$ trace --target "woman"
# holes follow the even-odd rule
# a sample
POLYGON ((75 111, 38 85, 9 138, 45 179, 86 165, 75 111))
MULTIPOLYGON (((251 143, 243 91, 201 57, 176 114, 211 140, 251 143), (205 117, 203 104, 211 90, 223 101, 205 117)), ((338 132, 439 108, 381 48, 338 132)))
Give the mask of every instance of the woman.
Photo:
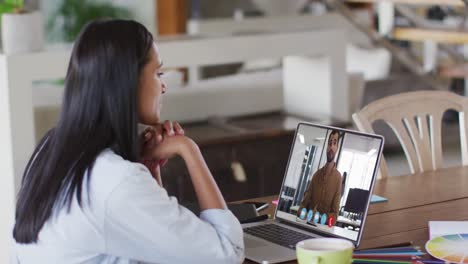
POLYGON ((16 208, 16 223, 13 231, 15 260, 21 264, 38 263, 235 263, 243 261, 243 239, 241 225, 229 210, 196 144, 183 134, 183 130, 178 124, 167 121, 160 125, 161 96, 167 88, 161 78, 162 62, 157 48, 150 33, 141 25, 133 21, 115 20, 93 21, 84 28, 74 45, 66 77, 65 90, 61 114, 56 127, 48 132, 37 146, 25 170, 16 208), (161 184, 158 165, 177 155, 184 159, 194 186, 202 213, 199 218, 177 203, 176 199, 168 196, 161 184), (137 132, 138 123, 154 126, 141 137, 137 132))

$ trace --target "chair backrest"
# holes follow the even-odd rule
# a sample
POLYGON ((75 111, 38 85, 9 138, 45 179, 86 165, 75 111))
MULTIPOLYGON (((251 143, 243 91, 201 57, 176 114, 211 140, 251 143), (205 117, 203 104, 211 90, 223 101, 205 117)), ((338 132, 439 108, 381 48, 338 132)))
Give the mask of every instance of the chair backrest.
MULTIPOLYGON (((409 164, 410 170, 412 174, 426 171, 435 170, 443 166, 441 135, 441 126, 443 114, 449 109, 457 111, 459 114, 462 165, 468 165, 467 135, 468 123, 468 114, 464 114, 468 108, 468 98, 446 91, 418 91, 414 92, 403 93, 387 97, 374 101, 353 115, 353 120, 358 130, 366 132, 373 133, 372 123, 381 119, 388 124, 396 135, 403 149, 409 164)), ((388 168, 384 159, 382 157, 379 173, 379 178, 384 178, 388 176, 388 168)))

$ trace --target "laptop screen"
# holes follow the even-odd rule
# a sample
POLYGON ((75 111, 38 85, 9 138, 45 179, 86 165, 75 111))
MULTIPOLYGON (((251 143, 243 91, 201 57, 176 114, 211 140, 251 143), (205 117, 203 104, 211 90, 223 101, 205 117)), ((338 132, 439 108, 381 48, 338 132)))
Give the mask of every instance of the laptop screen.
POLYGON ((348 239, 357 242, 365 219, 375 175, 376 175, 382 149, 383 139, 379 136, 367 135, 351 131, 300 123, 297 130, 279 200, 276 217, 303 225, 319 232, 348 239))

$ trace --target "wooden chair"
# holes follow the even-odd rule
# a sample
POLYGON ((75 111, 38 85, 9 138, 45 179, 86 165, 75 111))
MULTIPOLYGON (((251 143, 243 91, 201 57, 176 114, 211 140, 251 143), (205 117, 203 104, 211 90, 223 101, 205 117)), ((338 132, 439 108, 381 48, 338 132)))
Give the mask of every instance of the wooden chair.
MULTIPOLYGON (((382 120, 388 124, 396 135, 403 149, 409 164, 411 173, 417 173, 425 171, 436 170, 443 166, 443 162, 441 136, 441 127, 443 114, 450 109, 457 111, 459 114, 462 165, 468 165, 468 148, 467 144, 468 122, 468 98, 452 93, 445 91, 417 91, 393 95, 373 102, 366 106, 360 111, 353 114, 353 120, 358 130, 365 132, 374 133, 372 123, 378 120, 382 120)), ((379 178, 384 178, 388 176, 388 168, 384 159, 382 157, 379 173, 379 178)))

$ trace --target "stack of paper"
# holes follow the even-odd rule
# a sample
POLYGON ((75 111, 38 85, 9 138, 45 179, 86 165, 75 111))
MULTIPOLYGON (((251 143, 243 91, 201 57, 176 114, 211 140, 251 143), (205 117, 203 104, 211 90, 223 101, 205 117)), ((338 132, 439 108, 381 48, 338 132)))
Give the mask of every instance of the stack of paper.
POLYGON ((446 235, 457 234, 461 234, 463 233, 468 234, 468 221, 429 221, 429 237, 430 239, 441 236, 446 235))

